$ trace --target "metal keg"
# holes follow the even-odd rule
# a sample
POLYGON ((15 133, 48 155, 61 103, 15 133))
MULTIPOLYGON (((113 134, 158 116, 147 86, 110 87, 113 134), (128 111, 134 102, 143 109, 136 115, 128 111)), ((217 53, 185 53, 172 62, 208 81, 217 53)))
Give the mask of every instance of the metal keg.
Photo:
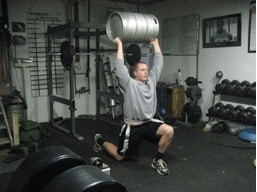
POLYGON ((158 36, 159 32, 159 24, 158 20, 154 15, 150 14, 146 14, 127 12, 114 12, 109 15, 106 25, 106 30, 108 38, 112 41, 117 37, 120 37, 123 42, 133 42, 137 43, 142 42, 148 42, 152 40, 158 36))

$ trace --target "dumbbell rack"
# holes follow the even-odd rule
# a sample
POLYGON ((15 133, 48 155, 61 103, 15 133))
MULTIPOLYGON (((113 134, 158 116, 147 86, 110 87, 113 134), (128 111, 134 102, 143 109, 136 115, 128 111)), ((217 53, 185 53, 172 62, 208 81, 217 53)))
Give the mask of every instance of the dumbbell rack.
MULTIPOLYGON (((212 107, 214 107, 219 103, 226 102, 233 103, 237 104, 237 106, 243 105, 247 105, 250 106, 255 107, 256 103, 256 99, 244 97, 235 96, 223 94, 219 94, 215 91, 213 91, 213 96, 212 107)), ((249 125, 248 123, 239 122, 235 120, 228 120, 225 116, 224 118, 214 117, 208 113, 206 114, 209 118, 209 124, 213 124, 214 121, 220 120, 232 123, 238 124, 242 126, 249 125)), ((228 106, 233 104, 229 104, 225 105, 228 106)))

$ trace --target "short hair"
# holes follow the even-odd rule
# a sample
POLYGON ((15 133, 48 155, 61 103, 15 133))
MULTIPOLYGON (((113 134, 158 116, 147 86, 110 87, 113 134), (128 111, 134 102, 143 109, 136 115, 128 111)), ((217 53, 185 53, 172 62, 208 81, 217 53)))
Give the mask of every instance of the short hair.
POLYGON ((147 63, 143 61, 139 61, 135 63, 132 67, 132 71, 134 72, 137 68, 139 64, 146 64, 147 66, 147 63))
POLYGON ((137 69, 139 64, 146 64, 147 66, 147 63, 143 61, 138 61, 137 63, 136 61, 134 65, 132 65, 132 75, 134 78, 134 74, 133 74, 136 70, 137 69))
POLYGON ((216 22, 217 26, 220 22, 223 26, 224 25, 224 21, 222 19, 218 19, 216 22))

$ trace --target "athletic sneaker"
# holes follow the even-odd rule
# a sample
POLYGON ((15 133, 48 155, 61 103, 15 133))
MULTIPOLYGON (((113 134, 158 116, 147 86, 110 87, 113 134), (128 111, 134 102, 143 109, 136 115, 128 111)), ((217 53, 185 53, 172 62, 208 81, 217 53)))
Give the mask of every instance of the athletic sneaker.
POLYGON ((164 160, 160 159, 156 161, 155 160, 154 158, 153 161, 151 165, 154 169, 156 169, 159 174, 162 175, 168 175, 169 173, 169 172, 166 162, 164 160))
POLYGON ((102 151, 102 146, 98 143, 98 139, 103 137, 100 135, 102 134, 96 134, 94 138, 94 150, 95 152, 99 152, 102 151))

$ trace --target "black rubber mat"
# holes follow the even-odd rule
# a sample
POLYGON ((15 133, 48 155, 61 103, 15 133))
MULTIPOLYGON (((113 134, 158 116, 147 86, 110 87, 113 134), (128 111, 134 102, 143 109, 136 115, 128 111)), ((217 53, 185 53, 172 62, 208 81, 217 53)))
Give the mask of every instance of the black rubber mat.
MULTIPOLYGON (((125 162, 117 162, 103 152, 97 154, 93 150, 93 138, 96 133, 100 133, 108 140, 117 143, 120 127, 97 120, 92 120, 78 119, 76 123, 77 132, 84 137, 84 140, 78 141, 63 133, 55 129, 50 129, 50 137, 40 147, 59 144, 68 147, 88 161, 90 157, 101 157, 103 161, 111 167, 111 176, 125 186, 128 191, 135 192, 160 192, 158 191, 168 192, 172 191, 179 192, 205 191, 212 192, 220 191, 224 192, 237 191, 239 192, 244 191, 252 192, 256 191, 256 170, 253 161, 256 155, 255 144, 245 142, 232 135, 226 133, 218 134, 203 132, 201 126, 190 127, 184 126, 176 126, 174 139, 165 156, 167 162, 170 170, 170 175, 166 176, 160 176, 151 166, 152 159, 158 147, 146 141, 142 142, 140 150, 140 154, 137 158, 124 161, 125 162)), ((0 186, 7 186, 11 173, 0 176, 0 186)), ((3 191, 5 187, 1 187, 3 191)))

